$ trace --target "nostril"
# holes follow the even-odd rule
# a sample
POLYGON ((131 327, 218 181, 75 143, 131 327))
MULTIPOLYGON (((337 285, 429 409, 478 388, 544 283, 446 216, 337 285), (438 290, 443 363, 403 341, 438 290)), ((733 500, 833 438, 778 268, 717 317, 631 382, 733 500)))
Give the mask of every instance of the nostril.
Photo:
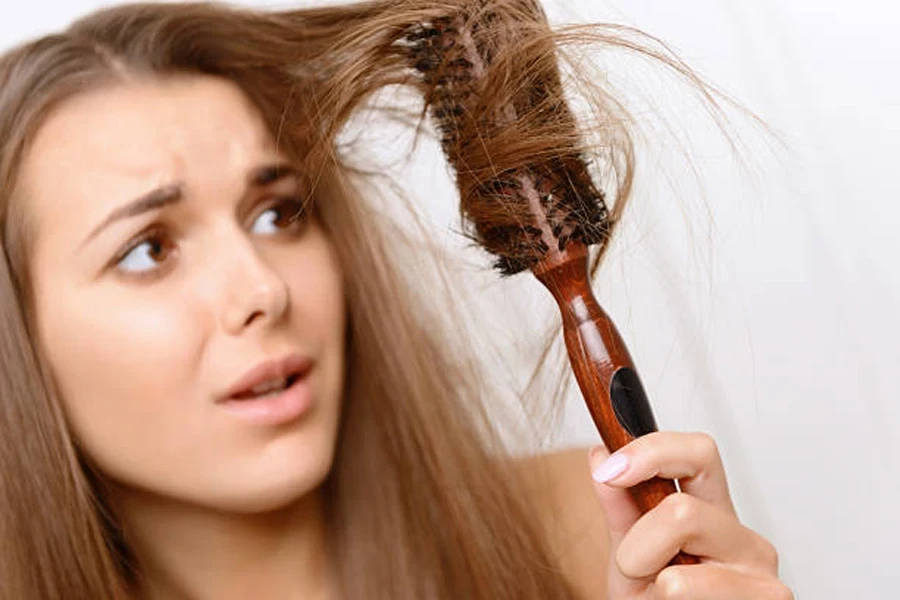
POLYGON ((245 327, 250 325, 258 318, 264 317, 264 312, 261 310, 256 310, 246 318, 244 325, 245 327))

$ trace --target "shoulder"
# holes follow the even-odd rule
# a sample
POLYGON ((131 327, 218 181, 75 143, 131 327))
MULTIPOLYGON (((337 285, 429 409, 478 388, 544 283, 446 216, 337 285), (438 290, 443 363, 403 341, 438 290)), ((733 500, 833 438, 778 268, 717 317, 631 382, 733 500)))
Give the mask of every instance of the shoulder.
POLYGON ((530 498, 540 515, 552 548, 555 552, 564 571, 574 587, 577 597, 594 600, 605 599, 607 566, 609 555, 606 522, 600 502, 595 494, 588 464, 588 447, 563 450, 518 459, 517 464, 528 487, 530 498))

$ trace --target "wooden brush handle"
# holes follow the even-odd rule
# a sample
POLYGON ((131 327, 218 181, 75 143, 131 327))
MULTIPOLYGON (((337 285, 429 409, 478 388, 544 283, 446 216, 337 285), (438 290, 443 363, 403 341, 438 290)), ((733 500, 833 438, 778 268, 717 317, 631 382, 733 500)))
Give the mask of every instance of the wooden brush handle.
MULTIPOLYGON (((563 255, 534 267, 534 273, 553 295, 561 309, 565 342, 573 370, 594 422, 607 448, 613 452, 640 436, 658 430, 652 411, 626 346, 611 320, 596 300, 591 289, 588 268, 587 247, 572 244, 563 255)), ((655 478, 629 488, 642 512, 647 512, 676 490, 674 481, 655 478)), ((680 552, 670 564, 694 564, 698 562, 695 557, 680 552)))

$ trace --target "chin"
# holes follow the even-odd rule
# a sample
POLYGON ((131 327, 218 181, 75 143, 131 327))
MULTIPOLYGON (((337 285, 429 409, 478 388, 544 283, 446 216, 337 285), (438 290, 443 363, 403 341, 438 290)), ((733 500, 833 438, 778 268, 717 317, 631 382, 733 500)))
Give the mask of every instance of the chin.
POLYGON ((318 489, 327 477, 332 466, 334 451, 333 444, 310 444, 308 438, 305 444, 277 444, 267 449, 264 455, 250 460, 239 460, 229 466, 222 464, 218 474, 218 485, 212 484, 215 494, 206 494, 203 503, 222 511, 250 514, 276 511, 286 508, 318 489))
POLYGON ((269 512, 284 509, 319 489, 331 471, 336 449, 339 419, 337 411, 314 411, 307 420, 271 436, 251 436, 250 441, 244 436, 240 436, 240 442, 219 456, 214 468, 208 471, 206 489, 215 493, 205 495, 217 509, 246 514, 269 512))

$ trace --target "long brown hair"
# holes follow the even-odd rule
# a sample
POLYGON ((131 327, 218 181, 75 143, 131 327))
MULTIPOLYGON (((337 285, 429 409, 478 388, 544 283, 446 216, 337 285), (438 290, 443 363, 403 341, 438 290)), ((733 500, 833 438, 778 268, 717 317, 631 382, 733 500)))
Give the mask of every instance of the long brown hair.
MULTIPOLYGON (((32 340, 27 251, 31 228, 16 189, 18 171, 30 142, 50 111, 77 93, 136 77, 194 73, 225 77, 236 83, 258 108, 282 152, 304 167, 315 208, 335 241, 344 273, 350 317, 346 393, 335 464, 325 484, 331 547, 345 598, 564 599, 573 597, 517 473, 498 459, 507 456, 474 365, 461 356, 448 330, 437 327, 436 312, 452 309, 449 302, 437 304, 445 289, 427 298, 397 267, 410 247, 358 191, 365 177, 336 141, 350 118, 380 90, 412 81, 397 39, 407 25, 425 20, 460 3, 383 0, 346 6, 263 13, 211 4, 137 4, 102 10, 81 19, 64 31, 19 46, 0 59, 0 226, 3 253, 0 274, 0 599, 120 598, 140 591, 140 565, 134 562, 103 499, 96 475, 87 470, 69 433, 50 377, 32 340)), ((631 143, 621 107, 594 87, 595 126, 604 134, 608 180, 615 181, 613 223, 619 218, 631 181, 631 143)), ((547 49, 530 36, 519 53, 522 72, 547 49)), ((544 41, 560 41, 563 35, 541 30, 544 41)), ((516 86, 517 80, 509 79, 497 85, 516 86)))

